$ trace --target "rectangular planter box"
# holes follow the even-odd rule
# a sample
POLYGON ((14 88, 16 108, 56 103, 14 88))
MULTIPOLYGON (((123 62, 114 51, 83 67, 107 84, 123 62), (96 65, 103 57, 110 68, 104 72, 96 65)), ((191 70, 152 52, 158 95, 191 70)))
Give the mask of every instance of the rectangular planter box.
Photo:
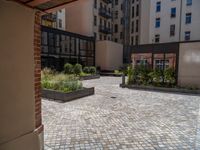
POLYGON ((120 84, 120 87, 125 88, 134 89, 141 90, 156 91, 165 92, 178 93, 193 94, 198 94, 198 95, 200 94, 200 90, 193 90, 177 88, 173 88, 157 87, 151 86, 135 85, 126 85, 120 84))
POLYGON ((83 76, 80 77, 80 80, 85 80, 98 79, 100 78, 100 75, 99 74, 95 75, 83 76))
POLYGON ((90 88, 84 88, 81 90, 76 91, 68 93, 61 92, 52 90, 44 89, 42 89, 42 97, 45 98, 49 99, 60 100, 65 102, 80 98, 92 95, 94 95, 95 91, 94 92, 94 87, 90 88))
POLYGON ((105 73, 101 72, 100 75, 105 76, 117 77, 121 77, 123 75, 121 74, 108 73, 105 73))

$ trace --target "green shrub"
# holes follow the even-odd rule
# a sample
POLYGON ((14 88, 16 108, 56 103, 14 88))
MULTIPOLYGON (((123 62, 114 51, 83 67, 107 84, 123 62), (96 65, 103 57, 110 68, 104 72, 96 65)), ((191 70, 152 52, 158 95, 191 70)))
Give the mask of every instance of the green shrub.
POLYGON ((67 63, 64 65, 64 72, 67 74, 73 74, 73 66, 71 64, 67 63))
POLYGON ((147 66, 141 65, 140 65, 136 67, 135 70, 135 77, 136 75, 135 80, 136 80, 138 84, 144 84, 145 85, 150 83, 149 73, 151 72, 151 68, 150 70, 147 66))
POLYGON ((134 71, 132 67, 132 65, 129 65, 127 68, 128 84, 133 84, 134 82, 134 71))
POLYGON ((41 80, 42 86, 42 88, 54 90, 65 92, 68 92, 75 91, 83 88, 82 84, 78 79, 78 78, 73 75, 58 74, 54 74, 54 75, 50 77, 52 78, 44 78, 44 75, 42 78, 42 82, 41 80))
POLYGON ((89 73, 94 74, 96 74, 96 67, 92 66, 93 67, 89 67, 89 73))
POLYGON ((114 74, 120 74, 120 71, 118 70, 114 70, 114 74))
POLYGON ((82 71, 82 65, 78 64, 76 64, 73 69, 73 71, 76 75, 80 75, 82 71))
POLYGON ((124 64, 121 68, 120 66, 120 69, 123 74, 127 75, 128 66, 130 66, 128 64, 124 64))
POLYGON ((51 79, 52 77, 56 72, 52 70, 49 68, 44 68, 41 72, 41 78, 45 79, 48 80, 46 79, 51 79))
POLYGON ((74 91, 78 90, 82 88, 82 83, 80 81, 76 80, 77 81, 72 81, 64 82, 63 85, 64 89, 68 89, 70 91, 74 91))
POLYGON ((90 74, 90 68, 86 66, 86 67, 83 68, 83 72, 88 74, 89 72, 90 74))
POLYGON ((153 71, 149 73, 149 76, 153 84, 157 86, 160 86, 162 81, 163 71, 159 69, 154 69, 153 71))
POLYGON ((167 68, 166 70, 165 68, 164 75, 165 82, 169 84, 170 85, 176 84, 175 83, 175 78, 176 80, 175 73, 175 72, 173 68, 167 68))

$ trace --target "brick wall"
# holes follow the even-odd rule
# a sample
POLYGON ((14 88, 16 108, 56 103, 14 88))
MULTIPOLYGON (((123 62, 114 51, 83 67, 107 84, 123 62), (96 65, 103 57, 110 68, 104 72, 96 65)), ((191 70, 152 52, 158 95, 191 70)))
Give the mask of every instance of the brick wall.
MULTIPOLYGON (((42 121, 41 108, 41 55, 41 29, 40 25, 41 19, 40 12, 36 12, 35 16, 34 31, 34 66, 35 64, 34 72, 35 80, 34 78, 35 84, 35 117, 35 121, 36 119, 35 125, 36 129, 43 126, 42 125, 42 121)), ((41 131, 42 131, 42 129, 41 127, 41 131)))

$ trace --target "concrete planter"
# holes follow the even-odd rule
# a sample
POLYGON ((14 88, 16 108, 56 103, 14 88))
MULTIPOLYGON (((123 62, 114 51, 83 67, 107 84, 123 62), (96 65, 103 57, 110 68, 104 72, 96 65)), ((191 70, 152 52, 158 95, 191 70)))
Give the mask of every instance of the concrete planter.
POLYGON ((108 73, 103 73, 103 72, 99 74, 102 76, 106 76, 117 77, 121 77, 123 75, 121 74, 108 73))
POLYGON ((83 76, 80 77, 80 80, 85 80, 98 79, 100 78, 100 75, 98 74, 95 75, 83 76))
POLYGON ((193 94, 198 94, 198 95, 200 94, 200 90, 191 90, 187 89, 175 88, 171 88, 159 87, 151 86, 135 85, 128 85, 120 84, 120 87, 125 88, 140 90, 156 91, 165 92, 178 93, 193 94))
POLYGON ((80 90, 68 93, 61 92, 52 90, 44 89, 42 89, 42 97, 44 98, 58 100, 62 100, 64 102, 70 101, 76 99, 92 95, 94 95, 95 91, 94 92, 94 87, 90 88, 84 88, 80 90))

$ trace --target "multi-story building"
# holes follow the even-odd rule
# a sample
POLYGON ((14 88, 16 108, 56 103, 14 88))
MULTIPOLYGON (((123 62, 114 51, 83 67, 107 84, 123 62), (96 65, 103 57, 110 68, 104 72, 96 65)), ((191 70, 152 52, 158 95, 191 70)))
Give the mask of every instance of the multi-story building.
POLYGON ((96 37, 96 40, 112 40, 112 1, 110 0, 94 0, 93 9, 94 16, 92 17, 94 18, 93 23, 94 36, 96 37))
POLYGON ((97 41, 102 40, 107 40, 114 41, 119 43, 123 43, 124 32, 123 21, 123 4, 124 0, 81 0, 67 6, 66 9, 66 30, 72 32, 85 35, 88 36, 95 36, 97 41), (74 17, 69 17, 72 16, 74 17))
POLYGON ((139 44, 162 43, 170 42, 189 41, 200 40, 200 29, 199 31, 200 23, 200 1, 198 0, 144 0, 140 0, 140 31, 139 44))
POLYGON ((63 10, 59 10, 53 13, 46 14, 42 16, 42 25, 49 27, 55 28, 63 30, 65 30, 65 25, 66 27, 65 22, 66 24, 65 19, 65 9, 61 9, 63 10))
POLYGON ((139 34, 140 27, 139 22, 140 24, 140 17, 141 19, 140 15, 141 1, 139 0, 131 0, 129 3, 130 8, 128 9, 130 9, 129 13, 130 11, 129 18, 129 37, 130 39, 129 44, 132 45, 137 45, 139 44, 140 32, 139 34))
POLYGON ((114 41, 118 43, 124 43, 124 24, 125 22, 124 17, 124 13, 125 7, 124 0, 114 0, 112 4, 113 22, 112 20, 113 26, 113 35, 112 33, 113 41, 114 41))

